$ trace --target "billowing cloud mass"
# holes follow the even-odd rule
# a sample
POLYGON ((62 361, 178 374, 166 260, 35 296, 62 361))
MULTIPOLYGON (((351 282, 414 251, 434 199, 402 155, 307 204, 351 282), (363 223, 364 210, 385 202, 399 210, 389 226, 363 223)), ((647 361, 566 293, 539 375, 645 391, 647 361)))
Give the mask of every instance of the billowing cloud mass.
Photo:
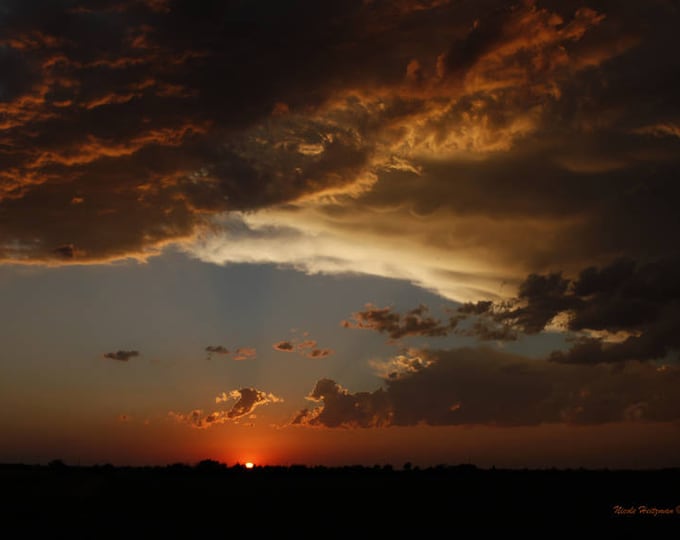
POLYGON ((262 405, 273 403, 281 403, 283 400, 272 393, 267 393, 251 387, 224 392, 215 398, 215 403, 219 404, 233 400, 236 400, 229 410, 221 410, 209 412, 201 409, 196 409, 188 413, 179 413, 172 411, 168 412, 169 417, 180 423, 186 423, 196 428, 202 429, 231 421, 237 421, 242 417, 251 414, 254 409, 262 405))
POLYGON ((265 404, 282 402, 283 400, 271 393, 267 393, 253 388, 243 388, 230 392, 229 397, 237 400, 227 414, 230 419, 238 418, 249 414, 257 407, 265 404))
POLYGON ((402 315, 389 308, 377 308, 368 304, 365 310, 353 314, 353 321, 342 321, 343 327, 369 329, 387 334, 394 339, 406 336, 443 336, 451 334, 474 337, 484 341, 513 341, 524 335, 534 335, 547 330, 566 332, 572 345, 567 351, 556 350, 548 357, 552 362, 584 364, 613 363, 667 359, 680 351, 680 288, 677 277, 680 273, 680 258, 668 258, 645 262, 637 262, 629 258, 619 258, 604 266, 590 266, 582 270, 574 277, 567 277, 561 273, 531 274, 519 284, 517 297, 496 301, 482 300, 460 304, 446 323, 429 316, 426 306, 420 306, 402 315))
POLYGON ((527 273, 557 271, 573 273, 590 264, 606 264, 624 253, 636 258, 657 258, 679 249, 657 231, 679 231, 680 222, 671 202, 677 198, 678 155, 676 81, 664 74, 676 72, 679 60, 664 53, 673 48, 677 12, 667 3, 644 4, 607 2, 595 6, 494 2, 480 4, 451 2, 415 12, 386 9, 385 3, 371 2, 371 9, 382 16, 378 41, 399 35, 399 43, 372 47, 368 57, 383 55, 383 67, 363 72, 373 74, 336 89, 335 97, 316 110, 317 114, 351 123, 372 150, 369 165, 372 181, 357 191, 309 198, 220 219, 224 232, 203 236, 190 246, 190 252, 204 260, 222 263, 249 261, 287 264, 308 272, 360 272, 409 280, 455 300, 495 299, 513 295, 527 273), (381 78, 392 60, 399 59, 391 77, 381 78))
POLYGON ((102 356, 105 358, 114 360, 127 362, 131 358, 140 356, 139 351, 133 350, 117 350, 119 351, 106 353, 102 356))
POLYGON ((574 345, 567 351, 555 351, 549 358, 557 362, 570 363, 613 363, 637 360, 641 361, 662 359, 680 350, 680 287, 677 277, 680 272, 680 259, 665 259, 640 264, 628 258, 617 260, 603 267, 589 266, 572 279, 557 273, 543 275, 532 274, 520 285, 518 297, 500 303, 484 302, 463 304, 458 311, 464 315, 473 314, 480 317, 478 323, 509 331, 513 336, 515 331, 535 335, 550 325, 575 334, 574 345))
POLYGON ((529 272, 574 271, 591 264, 606 264, 624 252, 636 259, 679 253, 671 239, 680 228, 676 210, 678 166, 677 55, 668 54, 676 42, 677 10, 670 2, 586 2, 578 4, 490 1, 482 2, 278 2, 259 0, 243 3, 171 1, 32 2, 7 0, 0 15, 0 221, 0 261, 69 264, 154 255, 169 243, 180 242, 187 253, 206 261, 279 263, 310 272, 358 272, 409 280, 452 299, 473 301, 511 296, 529 272))
POLYGON ((418 356, 397 358, 383 365, 384 387, 371 392, 351 392, 330 379, 320 379, 308 397, 312 401, 321 403, 318 407, 300 411, 293 420, 293 424, 332 427, 359 427, 427 425, 483 425, 514 426, 547 423, 595 424, 624 421, 680 421, 680 398, 675 390, 680 382, 680 369, 675 365, 658 365, 636 362, 620 367, 607 365, 579 366, 550 363, 485 348, 473 349, 467 348, 443 351, 421 351, 418 356))

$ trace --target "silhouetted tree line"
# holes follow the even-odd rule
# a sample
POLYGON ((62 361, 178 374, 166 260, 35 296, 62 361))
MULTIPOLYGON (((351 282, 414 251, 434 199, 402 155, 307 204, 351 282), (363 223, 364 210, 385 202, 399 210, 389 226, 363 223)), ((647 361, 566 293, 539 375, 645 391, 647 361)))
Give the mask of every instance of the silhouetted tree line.
POLYGON ((17 516, 22 526, 44 523, 52 527, 53 520, 62 520, 69 528, 75 521, 87 518, 99 523, 115 523, 124 539, 133 523, 146 522, 156 536, 159 530, 174 532, 174 524, 184 517, 192 523, 211 523, 221 532, 225 516, 250 517, 252 523, 262 526, 270 525, 280 532, 282 523, 297 531, 300 515, 315 517, 353 533, 360 522, 380 517, 380 525, 401 534, 405 529, 436 531, 452 522, 485 523, 491 518, 500 523, 534 522, 539 519, 555 524, 576 520, 630 526, 631 522, 615 512, 653 508, 672 510, 673 516, 649 518, 664 523, 673 518, 680 526, 680 468, 644 470, 572 469, 523 469, 481 468, 469 463, 420 467, 408 462, 397 468, 389 464, 333 466, 295 464, 289 465, 255 465, 251 470, 241 463, 226 464, 209 458, 192 464, 177 463, 155 466, 73 465, 56 458, 47 464, 0 464, 0 484, 8 502, 0 506, 0 518, 3 513, 17 516), (376 507, 401 510, 388 521, 376 507))
POLYGON ((254 465, 251 469, 247 469, 245 464, 238 462, 230 465, 213 459, 204 459, 194 464, 179 462, 164 465, 146 466, 117 466, 110 463, 87 465, 77 465, 67 464, 63 459, 53 459, 45 465, 35 464, 0 463, 0 471, 18 470, 16 471, 95 472, 105 473, 120 471, 126 472, 187 473, 204 473, 208 474, 254 472, 264 473, 268 472, 301 474, 328 473, 380 475, 395 473, 402 475, 440 475, 444 474, 465 475, 513 475, 522 474, 545 475, 610 475, 623 474, 635 476, 652 475, 680 475, 680 468, 638 469, 614 469, 602 468, 598 469, 576 468, 498 468, 494 466, 485 469, 469 463, 455 464, 439 464, 423 468, 406 461, 399 469, 390 464, 377 464, 369 466, 359 464, 335 466, 296 464, 286 465, 254 465))

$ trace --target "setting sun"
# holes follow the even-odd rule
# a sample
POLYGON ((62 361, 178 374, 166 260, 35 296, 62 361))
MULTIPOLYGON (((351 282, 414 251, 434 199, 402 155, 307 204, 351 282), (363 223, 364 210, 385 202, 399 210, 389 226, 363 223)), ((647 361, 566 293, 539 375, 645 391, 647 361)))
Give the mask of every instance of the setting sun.
POLYGON ((250 469, 254 468, 254 464, 251 462, 246 462, 245 464, 245 468, 250 469))

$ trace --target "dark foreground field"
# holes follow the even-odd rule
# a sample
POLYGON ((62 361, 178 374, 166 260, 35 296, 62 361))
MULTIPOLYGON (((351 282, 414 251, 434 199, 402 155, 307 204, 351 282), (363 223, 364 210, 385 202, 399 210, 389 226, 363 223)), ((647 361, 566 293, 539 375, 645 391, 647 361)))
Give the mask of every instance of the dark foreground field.
POLYGON ((244 533, 256 538, 273 533, 293 533, 302 538, 351 536, 361 538, 368 534, 421 537, 432 534, 453 538, 471 527, 482 530, 490 527, 509 530, 539 528, 556 534, 565 529, 597 525, 651 533, 653 528, 680 532, 680 469, 645 471, 572 470, 519 470, 479 469, 470 465, 393 471, 390 467, 258 467, 248 470, 240 466, 228 467, 208 460, 194 467, 179 465, 149 468, 105 467, 67 467, 58 462, 49 466, 0 465, 1 511, 3 531, 19 531, 5 538, 24 538, 39 530, 49 532, 49 538, 77 536, 135 538, 185 537, 190 538, 225 538, 244 533))

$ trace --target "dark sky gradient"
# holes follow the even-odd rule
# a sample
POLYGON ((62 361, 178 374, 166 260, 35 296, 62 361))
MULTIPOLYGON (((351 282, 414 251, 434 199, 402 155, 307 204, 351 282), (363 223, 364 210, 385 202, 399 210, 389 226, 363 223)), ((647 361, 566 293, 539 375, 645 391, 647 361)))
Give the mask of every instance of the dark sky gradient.
POLYGON ((459 460, 468 452, 486 464, 680 466, 680 365, 680 242, 680 185, 680 60, 676 53, 680 6, 672 0, 625 1, 313 0, 62 0, 0 0, 0 341, 0 428, 0 461, 75 459, 148 462, 202 458, 329 463, 409 460, 423 464, 459 460))

